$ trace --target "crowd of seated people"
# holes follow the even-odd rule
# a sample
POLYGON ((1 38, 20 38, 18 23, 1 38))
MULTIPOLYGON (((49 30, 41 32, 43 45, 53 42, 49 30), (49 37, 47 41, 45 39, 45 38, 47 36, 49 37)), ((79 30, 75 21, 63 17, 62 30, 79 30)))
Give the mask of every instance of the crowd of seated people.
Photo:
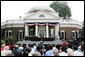
POLYGON ((35 43, 31 44, 20 44, 20 45, 13 43, 15 44, 9 45, 11 44, 1 44, 1 56, 84 56, 84 44, 81 44, 81 43, 78 45, 67 44, 63 43, 59 45, 55 44, 46 44, 46 45, 42 43, 38 44, 35 43))

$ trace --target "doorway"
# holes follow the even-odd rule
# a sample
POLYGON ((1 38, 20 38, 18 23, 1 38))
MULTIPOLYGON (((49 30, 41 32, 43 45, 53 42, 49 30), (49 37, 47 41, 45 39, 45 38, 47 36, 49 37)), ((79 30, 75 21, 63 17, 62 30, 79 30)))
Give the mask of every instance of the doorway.
POLYGON ((39 26, 39 38, 44 37, 45 39, 46 35, 46 31, 45 33, 46 29, 45 26, 39 26))

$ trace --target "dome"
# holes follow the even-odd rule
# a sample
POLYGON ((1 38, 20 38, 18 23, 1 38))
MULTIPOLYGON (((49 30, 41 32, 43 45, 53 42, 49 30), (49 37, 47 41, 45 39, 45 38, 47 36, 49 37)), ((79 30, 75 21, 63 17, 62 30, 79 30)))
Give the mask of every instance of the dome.
POLYGON ((47 6, 38 6, 34 7, 29 10, 30 12, 35 11, 43 10, 46 11, 55 12, 53 9, 47 6))

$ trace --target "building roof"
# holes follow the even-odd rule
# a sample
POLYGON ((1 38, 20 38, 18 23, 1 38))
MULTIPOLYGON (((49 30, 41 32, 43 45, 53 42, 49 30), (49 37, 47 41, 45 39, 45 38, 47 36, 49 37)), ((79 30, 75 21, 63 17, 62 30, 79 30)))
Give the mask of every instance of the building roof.
POLYGON ((8 20, 6 22, 1 22, 1 27, 12 26, 12 25, 18 26, 19 25, 20 26, 21 25, 23 27, 25 22, 59 22, 61 24, 61 26, 65 27, 66 26, 66 27, 69 27, 69 26, 71 27, 74 26, 74 27, 82 27, 82 24, 76 20, 70 19, 70 20, 66 19, 64 21, 63 18, 59 18, 54 16, 57 16, 58 14, 51 8, 49 6, 36 6, 36 7, 34 7, 29 10, 29 12, 26 14, 27 16, 26 16, 28 19, 24 19, 24 20, 19 19, 19 20, 17 19, 16 20, 14 19, 14 20, 8 20), (46 17, 49 17, 50 14, 52 17, 55 17, 55 18, 52 18, 50 17, 50 18, 41 18, 41 17, 36 17, 43 13, 46 15, 46 17), (32 18, 29 18, 30 16, 32 16, 32 18), (37 13, 36 11, 38 11, 37 13), (31 11, 32 13, 30 13, 31 11), (48 14, 47 16, 46 14, 48 14), (35 15, 34 17, 33 15, 35 15), (40 14, 37 14, 40 13, 40 14), (5 25, 7 25, 5 26, 5 25), (36 13, 35 12, 36 12, 36 13))
POLYGON ((52 12, 55 12, 53 9, 48 6, 37 6, 32 8, 28 11, 32 12, 38 10, 44 10, 52 12))

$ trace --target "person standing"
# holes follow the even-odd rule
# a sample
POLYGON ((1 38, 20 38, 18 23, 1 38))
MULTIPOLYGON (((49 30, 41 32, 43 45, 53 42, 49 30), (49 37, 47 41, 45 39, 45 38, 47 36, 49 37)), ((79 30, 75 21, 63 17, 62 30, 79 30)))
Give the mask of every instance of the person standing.
POLYGON ((74 46, 74 49, 73 56, 83 56, 83 53, 82 53, 78 51, 78 47, 76 46, 74 46))
POLYGON ((48 51, 46 51, 45 56, 53 56, 53 52, 52 45, 48 45, 48 47, 47 45, 48 51))
POLYGON ((64 46, 63 45, 59 54, 59 56, 68 56, 68 54, 64 51, 66 51, 66 47, 64 46))

